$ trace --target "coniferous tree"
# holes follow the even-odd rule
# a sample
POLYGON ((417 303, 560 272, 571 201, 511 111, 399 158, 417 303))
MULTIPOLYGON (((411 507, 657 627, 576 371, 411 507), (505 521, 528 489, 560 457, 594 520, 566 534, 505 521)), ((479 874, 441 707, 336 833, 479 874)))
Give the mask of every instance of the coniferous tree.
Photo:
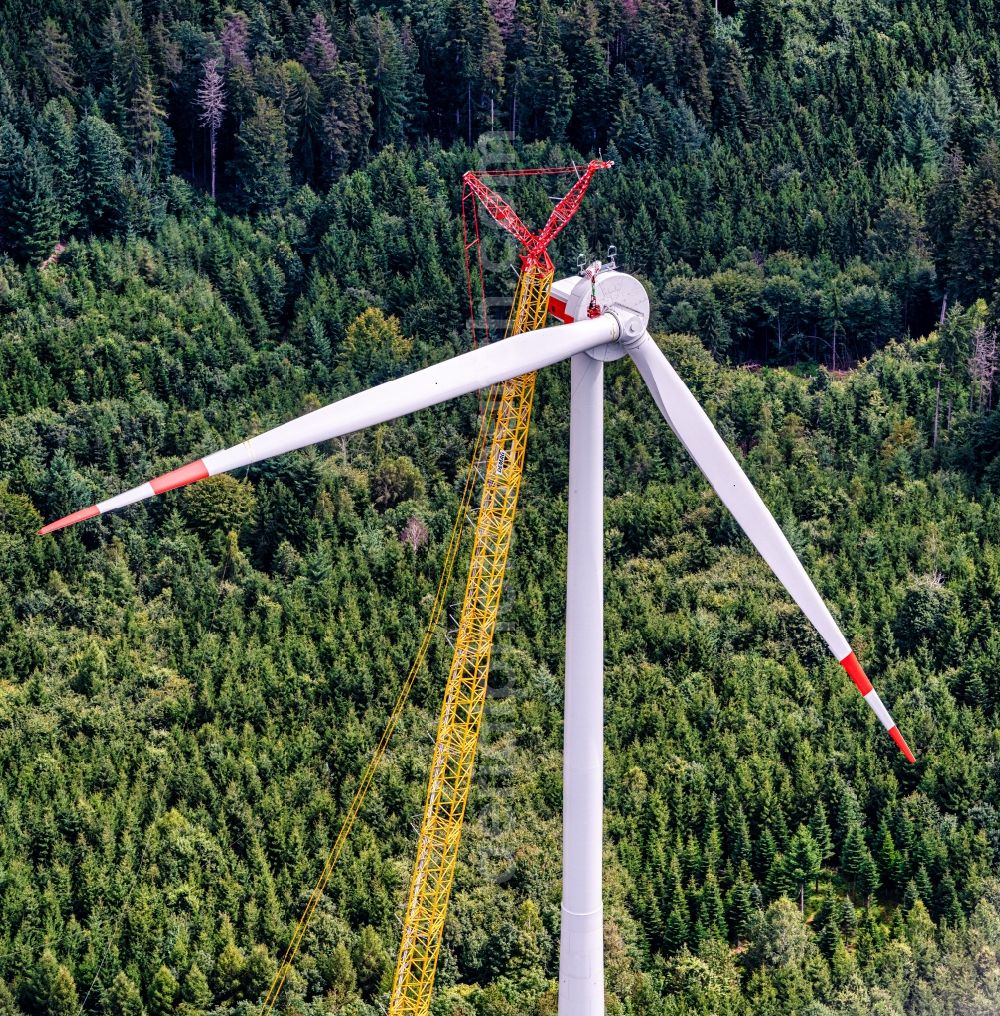
POLYGON ((107 122, 98 116, 88 115, 82 118, 77 128, 76 137, 79 156, 79 174, 82 217, 87 227, 94 232, 108 232, 120 224, 124 215, 122 195, 125 176, 125 149, 119 136, 107 122))
POLYGON ((754 915, 756 911, 751 891, 752 879, 748 864, 744 861, 740 866, 728 897, 728 921, 733 937, 738 941, 747 939, 751 932, 754 915))
POLYGON ((808 829, 818 849, 821 867, 833 855, 833 838, 822 801, 817 801, 816 805, 809 818, 808 829))
POLYGON ((149 990, 149 1016, 169 1016, 173 1013, 179 994, 179 985, 173 973, 165 964, 161 964, 153 978, 149 990))
POLYGON ((702 887, 699 903, 698 918, 708 936, 725 940, 728 934, 720 888, 714 870, 709 868, 702 887))
POLYGON ((16 1004, 14 996, 10 989, 4 981, 0 981, 0 1016, 22 1016, 16 1004))
POLYGON ((31 264, 39 264, 52 254, 58 237, 59 213, 53 194, 53 185, 51 175, 36 145, 30 144, 24 150, 23 161, 18 171, 18 176, 9 192, 9 205, 6 212, 9 250, 18 258, 31 264))
POLYGON ((367 155, 372 129, 369 96, 363 70, 354 62, 344 62, 336 66, 330 76, 327 88, 328 100, 322 120, 322 136, 325 167, 331 178, 335 178, 362 163, 367 155))
POLYGON ((81 195, 79 185, 79 158, 69 109, 62 103, 52 100, 44 108, 38 129, 39 140, 44 150, 52 181, 53 196, 59 211, 59 234, 67 238, 79 228, 81 195))
POLYGON ((832 957, 837 949, 842 943, 841 927, 843 919, 842 907, 838 897, 827 897, 821 904, 815 916, 814 925, 818 932, 818 942, 824 954, 828 957, 832 957))
POLYGON ((932 884, 926 868, 922 863, 917 871, 914 881, 915 885, 917 898, 923 901, 926 905, 930 905, 934 898, 934 894, 932 884))
POLYGON ((24 141, 14 125, 8 121, 0 121, 0 241, 5 249, 10 249, 10 245, 16 242, 16 226, 12 214, 14 203, 20 184, 25 160, 24 141))
POLYGON ((245 14, 238 11, 225 19, 220 37, 220 47, 225 68, 229 70, 236 67, 249 69, 250 63, 248 54, 249 28, 248 20, 245 14))
POLYGON ((31 1016, 73 1016, 78 1013, 79 1002, 75 982, 66 966, 60 965, 51 951, 45 950, 37 964, 31 981, 26 988, 22 1002, 23 1009, 31 1016))
POLYGON ((877 865, 870 852, 866 852, 857 879, 857 891, 865 898, 866 908, 871 906, 873 897, 881 885, 881 880, 877 865))
POLYGON ((974 184, 956 225, 953 249, 954 264, 959 296, 966 303, 979 298, 991 299, 997 295, 997 280, 1000 276, 1000 184, 987 176, 974 184))
POLYGON ((904 911, 909 911, 920 898, 919 892, 917 888, 915 880, 911 879, 907 882, 903 895, 902 902, 902 907, 904 911))
POLYGON ((896 847, 887 822, 883 821, 880 826, 876 858, 882 882, 889 888, 896 889, 900 888, 900 881, 902 874, 902 860, 896 847))
POLYGON ((761 62, 777 59, 781 54, 785 36, 785 15, 778 0, 746 0, 744 7, 744 36, 747 44, 756 59, 761 62))
POLYGON ((206 1010, 211 1005, 213 998, 207 978, 196 961, 189 969, 185 976, 182 989, 182 998, 197 1011, 201 1012, 206 1010))
POLYGON ((800 912, 804 914, 805 906, 805 886, 818 877, 821 867, 821 849, 807 827, 801 824, 792 839, 786 861, 788 873, 797 885, 799 898, 800 912))
POLYGON ((849 895, 843 898, 840 902, 840 925, 844 938, 849 942, 853 942, 858 928, 858 924, 857 911, 849 895))
POLYGON ((515 70, 515 113, 512 117, 512 130, 529 138, 545 137, 556 141, 561 141, 572 114, 574 98, 573 81, 561 49, 550 44, 557 33, 555 15, 548 0, 540 0, 536 17, 527 34, 524 57, 515 70))
POLYGON ((405 139, 414 85, 411 68, 406 55, 399 30, 383 10, 363 19, 362 26, 366 78, 371 83, 373 141, 378 148, 390 144, 401 144, 405 139))
POLYGON ((161 168, 160 150, 164 135, 163 121, 166 114, 159 104, 153 89, 151 78, 147 75, 137 88, 131 104, 129 116, 129 126, 136 167, 141 172, 154 179, 161 168))
POLYGON ((36 49, 36 58, 45 93, 50 97, 57 97, 62 95, 73 96, 77 91, 76 82, 77 76, 74 69, 75 57, 71 43, 54 18, 46 18, 37 36, 36 49))
POLYGON ((250 211, 273 211, 286 199, 290 184, 288 145, 280 113, 269 99, 261 97, 257 99, 253 116, 245 121, 237 136, 237 156, 236 173, 241 185, 243 205, 250 211))
POLYGON ((331 33, 325 15, 320 12, 313 17, 305 47, 300 60, 328 97, 331 78, 339 61, 339 52, 331 33))
POLYGON ((734 865, 738 865, 744 861, 750 862, 751 856, 751 844, 750 829, 742 805, 737 805, 735 813, 730 821, 728 838, 729 844, 729 855, 734 865))
POLYGON ((107 994, 106 1009, 113 1016, 144 1016, 144 1010, 138 987, 122 970, 115 977, 107 994))
POLYGON ((866 866, 870 857, 861 826, 853 821, 846 832, 840 856, 840 869, 841 875, 850 881, 852 886, 852 891, 857 891, 859 882, 867 872, 866 866))

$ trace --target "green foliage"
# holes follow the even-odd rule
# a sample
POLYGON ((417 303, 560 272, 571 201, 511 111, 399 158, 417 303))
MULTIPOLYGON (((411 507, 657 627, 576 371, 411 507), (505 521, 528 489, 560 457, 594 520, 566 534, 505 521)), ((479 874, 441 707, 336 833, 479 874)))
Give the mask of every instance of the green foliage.
POLYGON ((184 489, 184 512, 192 527, 208 536, 218 530, 238 532, 253 525, 256 506, 256 500, 252 484, 241 482, 230 474, 221 474, 184 489))
POLYGON ((350 372, 351 380, 364 378, 368 384, 377 383, 398 375, 406 363, 412 348, 412 342, 403 336, 398 319, 393 316, 386 317, 382 311, 373 307, 365 310, 348 326, 341 349, 341 361, 350 372))
POLYGON ((72 975, 66 966, 59 964, 51 950, 44 950, 34 970, 31 979, 24 987, 21 1000, 24 1011, 31 1016, 71 1016, 78 1011, 79 1004, 75 982, 72 975))
POLYGON ((291 183, 287 138, 281 113, 271 101, 263 97, 258 97, 252 116, 244 121, 237 138, 237 158, 235 171, 240 182, 247 211, 275 211, 285 200, 291 183))
MULTIPOLYGON (((474 398, 192 487, 50 539, 34 535, 41 523, 327 402, 467 347, 458 182, 482 129, 515 130, 499 154, 525 165, 567 164, 603 147, 616 158, 552 253, 561 266, 587 245, 615 241, 625 268, 647 278, 659 337, 780 519, 920 757, 909 768, 662 425, 626 365, 607 370, 607 962, 611 1014, 939 1013, 997 1010, 999 821, 995 731, 1000 675, 1000 423, 977 362, 996 324, 996 6, 735 3, 515 4, 470 0, 358 8, 329 23, 309 5, 135 5, 104 1, 0 11, 0 536, 0 1015, 77 1016, 81 1004, 107 1014, 182 1016, 257 1006, 420 638, 463 480, 478 407, 474 398), (208 59, 225 74, 218 205, 208 199, 209 151, 194 99, 208 59), (738 371, 716 359, 766 364, 738 371)), ((558 939, 560 716, 568 373, 543 372, 494 675, 510 692, 492 699, 442 957, 435 1013, 554 1013, 558 939)), ((388 988, 448 646, 437 638, 403 725, 285 988, 290 1012, 372 1013, 388 988)), ((510 186, 530 225, 547 217, 552 187, 531 179, 510 186)), ((486 251, 501 266, 516 255, 491 232, 486 251)), ((505 274, 491 274, 490 294, 510 293, 505 274)))
POLYGON ((127 975, 124 971, 119 971, 115 977, 107 994, 105 1005, 110 1016, 143 1016, 144 1010, 138 987, 127 975))
POLYGON ((149 1016, 169 1016, 173 1013, 179 994, 179 985, 171 969, 162 963, 150 983, 148 1007, 149 1016))
POLYGON ((79 191, 81 204, 80 213, 87 227, 95 233, 109 232, 121 226, 125 220, 125 211, 123 202, 126 154, 123 142, 113 127, 97 115, 86 115, 81 119, 77 129, 79 191))

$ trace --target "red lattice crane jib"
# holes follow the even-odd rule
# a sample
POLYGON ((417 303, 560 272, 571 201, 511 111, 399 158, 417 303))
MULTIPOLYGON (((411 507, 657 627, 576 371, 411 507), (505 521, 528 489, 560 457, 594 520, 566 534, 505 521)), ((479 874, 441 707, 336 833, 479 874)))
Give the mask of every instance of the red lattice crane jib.
MULTIPOLYGON (((570 221, 579 208, 595 173, 613 166, 612 161, 592 160, 586 167, 576 166, 475 172, 469 171, 463 175, 463 232, 470 313, 474 331, 475 313, 468 253, 474 246, 477 250, 480 292, 485 300, 477 205, 480 201, 488 214, 504 229, 517 239, 523 249, 521 256, 521 271, 539 271, 546 274, 554 268, 547 248, 570 221), (528 228, 506 200, 484 181, 483 177, 515 177, 565 174, 576 173, 577 179, 565 196, 556 204, 542 229, 535 234, 528 228)), ((485 325, 487 313, 483 307, 483 320, 485 325)))

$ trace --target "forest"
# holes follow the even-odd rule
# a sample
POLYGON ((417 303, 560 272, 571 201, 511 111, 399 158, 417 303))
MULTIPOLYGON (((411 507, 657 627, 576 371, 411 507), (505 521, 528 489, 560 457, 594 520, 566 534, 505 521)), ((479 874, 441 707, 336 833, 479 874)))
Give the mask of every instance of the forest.
MULTIPOLYGON (((567 165, 601 153, 613 160, 552 252, 563 274, 614 244, 619 264, 649 288, 656 338, 719 427, 799 553, 918 757, 909 767, 658 417, 627 360, 607 372, 606 941, 609 1016, 956 1016, 1000 1011, 1000 415, 994 408, 1000 352, 1000 6, 992 0, 428 0, 244 0, 3 0, 0 16, 0 1016, 193 1016, 256 1013, 412 660, 430 609, 480 419, 476 396, 152 500, 50 537, 39 525, 332 400, 469 348, 460 177, 470 167, 567 165)), ((541 373, 486 717, 432 1016, 555 1016, 559 927, 563 633, 569 368, 541 373)), ((374 1016, 385 1008, 448 657, 446 621, 279 1003, 292 1016, 374 1016)), ((486 287, 502 303, 514 290, 515 245, 491 230, 486 287)), ((561 184, 522 179, 507 190, 529 225, 543 221, 561 184)))

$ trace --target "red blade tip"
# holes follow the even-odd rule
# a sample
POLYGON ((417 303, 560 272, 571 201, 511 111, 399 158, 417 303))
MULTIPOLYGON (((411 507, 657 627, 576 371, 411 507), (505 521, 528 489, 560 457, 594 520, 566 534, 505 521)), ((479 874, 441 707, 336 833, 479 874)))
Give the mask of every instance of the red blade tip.
POLYGON ((905 740, 897 727, 893 726, 888 732, 897 746, 903 754, 909 763, 915 763, 915 758, 905 740))
POLYGON ((38 530, 38 535, 45 535, 97 516, 101 513, 96 505, 75 512, 54 522, 47 524, 38 530))

